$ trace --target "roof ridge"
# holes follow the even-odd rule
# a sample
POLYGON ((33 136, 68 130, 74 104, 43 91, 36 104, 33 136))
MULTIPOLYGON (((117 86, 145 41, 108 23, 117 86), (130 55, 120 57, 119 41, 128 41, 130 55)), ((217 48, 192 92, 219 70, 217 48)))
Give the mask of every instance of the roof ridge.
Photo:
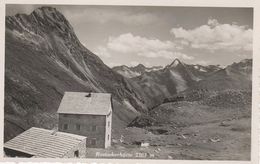
POLYGON ((65 92, 65 93, 62 99, 59 107, 57 111, 57 113, 70 114, 76 114, 95 115, 106 115, 111 111, 112 107, 111 97, 111 93, 97 93, 91 92, 90 96, 88 92, 65 92))

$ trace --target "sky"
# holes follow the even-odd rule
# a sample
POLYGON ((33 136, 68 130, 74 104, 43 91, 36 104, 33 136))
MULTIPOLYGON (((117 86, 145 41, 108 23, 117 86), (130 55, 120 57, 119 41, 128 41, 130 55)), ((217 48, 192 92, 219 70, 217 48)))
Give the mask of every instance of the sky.
MULTIPOLYGON (((224 66, 252 57, 253 23, 253 8, 223 8, 201 7, 171 7, 149 6, 90 6, 52 5, 51 7, 57 8, 69 21, 82 44, 101 58, 110 67, 121 65, 134 66, 138 64, 143 64, 148 67, 155 66, 165 66, 169 64, 176 58, 185 63, 192 64, 211 65, 211 64, 224 66)), ((17 13, 24 13, 29 14, 36 8, 43 5, 6 5, 6 15, 14 15, 17 13)))

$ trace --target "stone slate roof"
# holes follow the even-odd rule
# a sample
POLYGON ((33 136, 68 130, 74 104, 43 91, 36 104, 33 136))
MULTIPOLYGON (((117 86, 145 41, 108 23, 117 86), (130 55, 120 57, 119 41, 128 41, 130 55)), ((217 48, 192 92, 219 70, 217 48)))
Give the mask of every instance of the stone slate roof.
POLYGON ((76 92, 65 92, 65 93, 60 104, 59 108, 57 112, 59 113, 68 114, 80 114, 99 115, 108 115, 111 110, 111 94, 107 93, 94 93, 76 92))
POLYGON ((44 129, 40 128, 33 127, 31 128, 12 139, 8 141, 4 144, 4 148, 6 148, 29 154, 35 157, 46 158, 60 158, 62 157, 74 147, 85 140, 87 137, 82 136, 73 134, 44 129))

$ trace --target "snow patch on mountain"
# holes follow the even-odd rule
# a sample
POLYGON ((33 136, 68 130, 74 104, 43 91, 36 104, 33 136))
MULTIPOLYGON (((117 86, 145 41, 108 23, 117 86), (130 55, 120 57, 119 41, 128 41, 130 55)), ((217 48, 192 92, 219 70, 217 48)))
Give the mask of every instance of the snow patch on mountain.
POLYGON ((178 72, 171 70, 170 71, 170 72, 172 76, 171 78, 173 79, 176 84, 177 93, 178 92, 185 90, 187 87, 187 86, 186 82, 178 72))
POLYGON ((128 67, 126 66, 121 66, 120 68, 118 67, 119 68, 115 70, 116 72, 124 76, 124 77, 131 78, 141 75, 140 73, 133 71, 128 67))
POLYGON ((140 64, 134 67, 129 67, 124 65, 120 66, 117 66, 113 68, 112 69, 118 73, 124 76, 125 77, 129 78, 133 78, 144 74, 146 72, 158 71, 162 69, 164 67, 159 66, 149 67, 145 67, 144 65, 140 64))
POLYGON ((128 108, 126 109, 129 109, 133 112, 139 115, 140 115, 140 112, 139 112, 130 104, 128 100, 124 99, 126 100, 123 100, 124 105, 128 108))
POLYGON ((163 67, 157 66, 159 67, 155 67, 147 68, 145 70, 146 72, 157 71, 163 69, 163 67))
POLYGON ((128 78, 132 78, 140 75, 142 74, 139 74, 139 73, 128 70, 120 70, 122 71, 117 71, 118 73, 128 78))
POLYGON ((199 71, 203 72, 207 72, 204 68, 200 68, 199 71))

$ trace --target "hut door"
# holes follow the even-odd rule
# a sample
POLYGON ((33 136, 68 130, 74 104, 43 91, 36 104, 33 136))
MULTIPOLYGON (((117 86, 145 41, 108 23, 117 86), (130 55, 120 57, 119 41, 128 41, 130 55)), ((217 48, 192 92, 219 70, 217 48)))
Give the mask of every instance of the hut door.
POLYGON ((77 157, 78 159, 79 155, 79 151, 78 150, 74 152, 74 157, 77 157))

